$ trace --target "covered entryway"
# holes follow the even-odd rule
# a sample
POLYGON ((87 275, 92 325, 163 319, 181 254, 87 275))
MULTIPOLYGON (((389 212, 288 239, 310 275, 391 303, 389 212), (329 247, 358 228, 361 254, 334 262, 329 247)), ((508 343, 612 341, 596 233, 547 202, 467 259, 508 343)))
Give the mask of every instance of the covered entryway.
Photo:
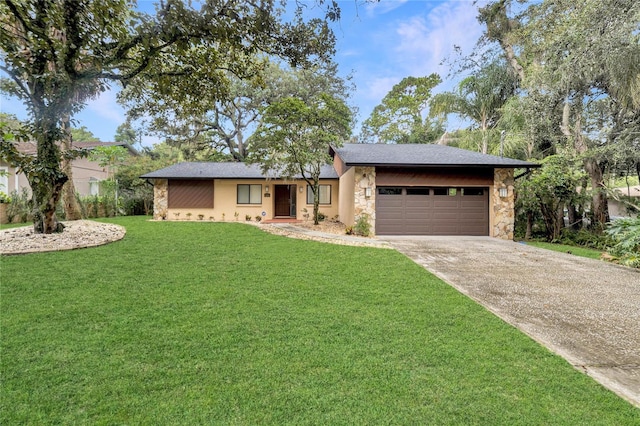
POLYGON ((297 185, 275 185, 274 192, 274 199, 275 207, 274 205, 275 217, 296 217, 296 207, 297 189, 297 185))
POLYGON ((376 235, 458 235, 485 236, 489 235, 489 187, 416 187, 382 186, 377 188, 376 199, 376 235))

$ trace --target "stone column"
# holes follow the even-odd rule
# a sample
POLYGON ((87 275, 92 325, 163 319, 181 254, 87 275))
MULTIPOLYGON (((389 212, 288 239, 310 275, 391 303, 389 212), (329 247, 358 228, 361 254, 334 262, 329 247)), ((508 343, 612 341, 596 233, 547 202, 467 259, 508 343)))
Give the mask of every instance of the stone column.
POLYGON ((354 209, 355 223, 364 214, 368 215, 372 234, 375 233, 375 176, 376 176, 375 167, 360 167, 356 166, 355 168, 354 209), (370 195, 367 196, 367 190, 369 190, 370 195))
POLYGON ((494 221, 492 237, 508 240, 514 240, 515 212, 514 181, 514 169, 508 169, 496 168, 494 171, 494 181, 492 198, 493 202, 493 213, 494 221), (500 197, 500 188, 506 189, 507 193, 506 196, 500 197))
POLYGON ((168 179, 154 179, 154 212, 153 216, 154 220, 166 220, 168 216, 168 179))

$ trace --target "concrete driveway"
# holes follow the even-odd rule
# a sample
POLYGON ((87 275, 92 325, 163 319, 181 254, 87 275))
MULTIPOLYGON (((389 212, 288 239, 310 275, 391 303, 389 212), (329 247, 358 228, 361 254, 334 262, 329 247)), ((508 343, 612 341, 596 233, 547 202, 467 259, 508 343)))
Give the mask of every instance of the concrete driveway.
POLYGON ((399 237, 379 237, 463 293, 474 299, 508 323, 513 325, 581 370, 635 405, 640 407, 640 271, 562 253, 553 252, 513 242, 486 237, 399 237))

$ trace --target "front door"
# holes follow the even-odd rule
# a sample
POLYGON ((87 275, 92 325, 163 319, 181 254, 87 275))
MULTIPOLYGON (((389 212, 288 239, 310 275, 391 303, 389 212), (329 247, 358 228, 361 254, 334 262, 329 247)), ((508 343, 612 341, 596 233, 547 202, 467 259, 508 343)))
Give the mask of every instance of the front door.
POLYGON ((275 217, 296 217, 296 200, 297 192, 296 194, 297 186, 295 185, 275 185, 275 217))

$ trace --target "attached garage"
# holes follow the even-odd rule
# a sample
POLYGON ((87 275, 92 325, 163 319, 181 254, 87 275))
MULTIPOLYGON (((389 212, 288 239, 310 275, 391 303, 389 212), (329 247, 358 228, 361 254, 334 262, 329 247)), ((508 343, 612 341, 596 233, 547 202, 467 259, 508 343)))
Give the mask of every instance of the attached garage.
POLYGON ((377 187, 376 202, 376 235, 473 235, 480 236, 489 235, 489 187, 388 187, 377 187))
POLYGON ((465 235, 484 236, 489 235, 489 189, 493 182, 493 169, 485 168, 465 168, 453 167, 444 169, 396 168, 378 167, 376 171, 376 235, 465 235))
POLYGON ((340 176, 342 198, 339 214, 348 226, 363 218, 367 220, 378 235, 456 235, 489 236, 513 240, 514 220, 514 168, 530 169, 539 166, 530 162, 478 153, 438 144, 379 144, 347 144, 330 150, 334 163, 334 167, 340 176))

